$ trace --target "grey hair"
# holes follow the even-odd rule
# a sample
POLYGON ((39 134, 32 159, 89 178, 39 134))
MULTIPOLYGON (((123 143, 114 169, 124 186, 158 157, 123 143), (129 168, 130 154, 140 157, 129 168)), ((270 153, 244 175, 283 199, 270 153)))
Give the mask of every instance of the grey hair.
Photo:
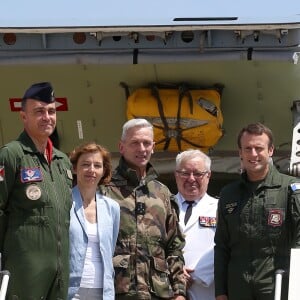
POLYGON ((191 149, 189 149, 180 153, 176 156, 176 169, 178 169, 182 163, 190 159, 197 158, 201 158, 199 159, 203 160, 206 170, 206 171, 210 171, 211 169, 211 161, 210 157, 206 155, 206 154, 199 150, 191 149))
POLYGON ((140 118, 136 118, 128 121, 123 125, 122 136, 121 134, 121 139, 123 142, 126 138, 127 132, 132 128, 147 128, 151 129, 151 130, 153 134, 153 125, 145 119, 140 118))

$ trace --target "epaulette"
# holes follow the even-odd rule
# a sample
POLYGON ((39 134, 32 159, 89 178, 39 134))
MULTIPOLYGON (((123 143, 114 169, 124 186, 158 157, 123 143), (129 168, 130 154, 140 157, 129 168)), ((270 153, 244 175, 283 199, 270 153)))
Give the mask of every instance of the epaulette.
POLYGON ((290 186, 293 192, 294 191, 300 190, 300 183, 296 182, 297 183, 292 183, 290 186))
POLYGON ((167 187, 165 184, 160 181, 156 179, 154 179, 152 180, 156 182, 155 183, 161 187, 167 187))
POLYGON ((127 180, 120 180, 118 181, 113 181, 112 184, 113 185, 117 186, 115 187, 127 186, 128 184, 127 180))

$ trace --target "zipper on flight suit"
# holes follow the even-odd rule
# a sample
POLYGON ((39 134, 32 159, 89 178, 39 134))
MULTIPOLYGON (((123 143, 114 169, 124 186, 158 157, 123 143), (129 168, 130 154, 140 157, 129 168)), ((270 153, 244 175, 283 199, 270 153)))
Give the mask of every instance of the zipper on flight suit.
MULTIPOLYGON (((63 203, 59 203, 59 200, 56 188, 54 186, 53 190, 55 197, 55 203, 56 203, 55 207, 57 214, 57 224, 56 228, 57 236, 57 278, 56 283, 59 291, 60 290, 61 290, 62 286, 61 269, 62 271, 61 254, 62 254, 61 247, 61 226, 62 226, 61 222, 61 218, 59 208, 60 204, 64 204, 63 203)), ((45 158, 44 159, 47 163, 48 169, 51 177, 52 185, 56 184, 55 183, 53 175, 53 169, 52 171, 53 165, 55 168, 55 165, 53 161, 49 162, 47 162, 45 158)), ((59 168, 56 169, 60 170, 59 168)))
MULTIPOLYGON (((252 286, 253 285, 254 275, 254 268, 253 264, 254 256, 253 249, 254 251, 253 240, 253 226, 251 226, 250 233, 250 273, 251 279, 249 279, 249 284, 250 282, 252 286)), ((249 219, 250 223, 253 224, 254 220, 253 213, 254 215, 254 204, 253 204, 255 197, 255 191, 251 190, 251 196, 250 209, 251 213, 249 219)))
MULTIPOLYGON (((58 223, 57 230, 57 285, 59 290, 63 289, 62 288, 62 281, 61 274, 62 267, 61 258, 62 252, 61 250, 62 246, 61 242, 62 236, 61 230, 62 222, 59 208, 59 204, 64 205, 64 203, 60 203, 59 202, 58 196, 55 188, 55 192, 57 205, 56 210, 57 208, 57 219, 58 223)), ((52 169, 52 168, 49 164, 49 168, 52 169)), ((53 163, 52 166, 54 165, 53 163)))

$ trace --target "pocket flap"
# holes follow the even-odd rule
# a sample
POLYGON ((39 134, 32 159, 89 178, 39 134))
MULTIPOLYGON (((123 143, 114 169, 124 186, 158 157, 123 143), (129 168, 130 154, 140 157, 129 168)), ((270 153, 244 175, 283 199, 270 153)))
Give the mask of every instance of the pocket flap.
POLYGON ((160 258, 154 257, 153 258, 154 268, 158 271, 168 273, 168 266, 166 260, 160 258))
POLYGON ((122 268, 127 269, 129 265, 130 255, 118 255, 114 257, 113 258, 113 266, 116 268, 122 268))

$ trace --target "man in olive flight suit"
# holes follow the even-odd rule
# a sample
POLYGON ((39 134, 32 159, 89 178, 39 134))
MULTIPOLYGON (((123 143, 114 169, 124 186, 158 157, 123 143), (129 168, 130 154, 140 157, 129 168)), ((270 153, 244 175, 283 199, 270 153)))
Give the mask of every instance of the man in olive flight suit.
POLYGON ((66 155, 54 148, 49 137, 55 129, 56 123, 56 111, 54 93, 50 83, 45 82, 32 85, 26 92, 22 100, 22 108, 20 114, 24 126, 24 130, 16 141, 12 141, 0 149, 0 251, 2 255, 2 267, 11 273, 8 289, 8 299, 35 300, 45 299, 50 300, 66 299, 67 294, 69 271, 69 244, 68 240, 69 218, 69 212, 71 205, 71 195, 72 177, 70 163, 66 155))
MULTIPOLYGON (((278 172, 271 159, 274 150, 273 137, 271 130, 262 124, 256 123, 243 128, 238 137, 238 142, 241 165, 244 171, 241 179, 223 188, 219 202, 216 233, 215 238, 215 290, 216 300, 274 300, 275 271, 279 269, 289 270, 290 248, 300 248, 300 180, 278 172)), ((288 286, 287 276, 283 281, 282 300, 287 300, 288 286)))

